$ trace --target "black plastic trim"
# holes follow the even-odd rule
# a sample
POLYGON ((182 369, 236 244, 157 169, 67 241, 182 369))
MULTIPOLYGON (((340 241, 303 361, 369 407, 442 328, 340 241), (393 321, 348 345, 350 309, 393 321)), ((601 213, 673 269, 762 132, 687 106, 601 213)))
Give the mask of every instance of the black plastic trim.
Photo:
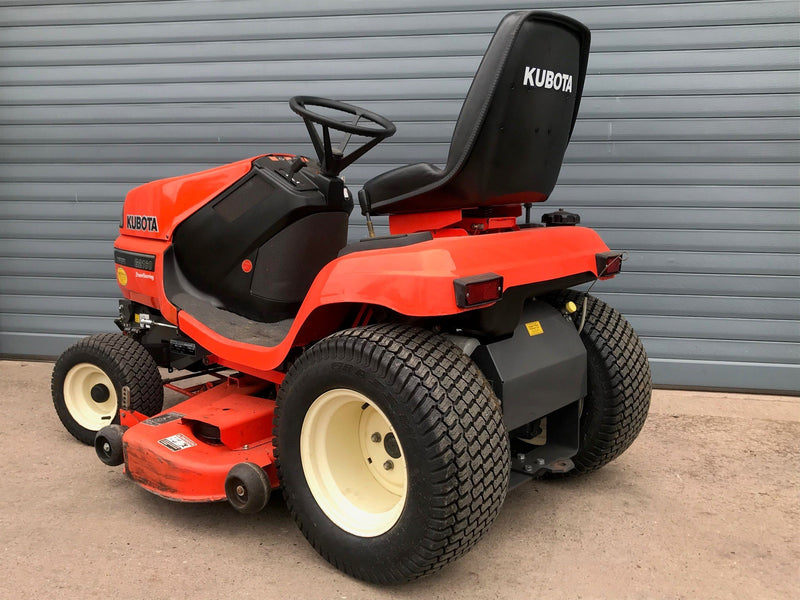
POLYGON ((597 279, 595 273, 587 271, 565 277, 510 287, 504 290, 502 298, 489 306, 457 314, 449 317, 450 326, 461 330, 470 335, 487 340, 499 339, 511 334, 519 322, 524 304, 528 299, 544 295, 548 293, 569 288, 597 279))
POLYGON ((155 271, 155 255, 148 254, 118 249, 114 249, 114 262, 120 265, 151 272, 155 271))
POLYGON ((370 238, 366 238, 354 243, 349 244, 342 249, 338 254, 339 257, 352 253, 362 251, 380 249, 402 247, 432 240, 433 236, 431 232, 418 232, 418 233, 395 235, 370 238))

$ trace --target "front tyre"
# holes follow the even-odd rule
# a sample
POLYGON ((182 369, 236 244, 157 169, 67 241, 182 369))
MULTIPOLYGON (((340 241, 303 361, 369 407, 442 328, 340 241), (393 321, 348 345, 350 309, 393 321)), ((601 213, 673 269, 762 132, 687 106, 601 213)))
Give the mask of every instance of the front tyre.
POLYGON ((644 347, 628 321, 616 310, 595 297, 570 290, 566 290, 549 296, 547 301, 558 309, 571 300, 579 307, 574 319, 579 324, 585 295, 586 299, 586 317, 580 336, 586 348, 588 363, 588 394, 584 401, 580 424, 580 444, 578 454, 572 459, 576 469, 570 473, 585 473, 597 470, 622 454, 634 441, 644 425, 649 409, 652 388, 650 367, 644 347))
POLYGON ((401 583, 432 572, 461 556, 476 543, 495 519, 507 491, 510 461, 508 441, 498 401, 478 368, 451 342, 426 330, 398 325, 381 325, 343 331, 326 338, 301 355, 288 372, 278 394, 275 422, 277 464, 287 505, 304 535, 318 552, 333 565, 356 578, 375 583, 401 583))
POLYGON ((104 427, 118 422, 123 387, 127 387, 130 394, 130 408, 151 417, 163 409, 163 389, 160 376, 156 363, 143 346, 133 339, 121 334, 105 333, 86 337, 67 349, 56 361, 51 380, 51 391, 55 409, 64 427, 76 438, 86 444, 93 444, 98 431, 104 427))

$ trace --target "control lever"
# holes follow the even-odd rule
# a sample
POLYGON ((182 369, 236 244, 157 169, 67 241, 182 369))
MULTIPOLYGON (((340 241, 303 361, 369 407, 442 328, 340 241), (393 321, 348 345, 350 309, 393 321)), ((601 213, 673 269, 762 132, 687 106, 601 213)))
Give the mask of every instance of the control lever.
POLYGON ((288 178, 290 181, 294 179, 294 175, 300 171, 304 167, 308 164, 303 158, 298 156, 294 160, 291 165, 288 174, 288 178))

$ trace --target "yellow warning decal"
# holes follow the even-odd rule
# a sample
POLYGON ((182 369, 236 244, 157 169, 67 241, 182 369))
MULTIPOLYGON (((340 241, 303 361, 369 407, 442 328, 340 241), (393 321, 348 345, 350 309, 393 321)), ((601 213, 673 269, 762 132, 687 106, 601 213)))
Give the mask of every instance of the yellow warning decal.
POLYGON ((124 269, 122 267, 118 267, 117 270, 117 279, 119 283, 123 286, 126 286, 128 282, 128 278, 126 273, 124 269))
POLYGON ((533 336, 538 335, 543 333, 543 329, 539 321, 535 321, 531 322, 525 323, 525 326, 529 335, 529 336, 533 336))

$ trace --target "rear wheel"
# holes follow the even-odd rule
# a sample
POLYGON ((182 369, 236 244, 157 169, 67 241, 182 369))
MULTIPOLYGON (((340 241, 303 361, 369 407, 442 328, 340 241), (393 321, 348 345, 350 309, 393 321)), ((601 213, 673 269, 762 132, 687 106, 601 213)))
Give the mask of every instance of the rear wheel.
MULTIPOLYGON (((570 473, 584 473, 596 470, 618 457, 631 445, 643 427, 648 413, 652 389, 650 367, 644 347, 631 326, 621 314, 602 301, 590 295, 586 295, 586 317, 580 336, 587 350, 588 366, 588 394, 584 401, 580 424, 580 448, 573 460, 576 469, 570 473)), ((562 308, 570 300, 579 307, 574 319, 580 324, 584 295, 569 289, 549 296, 547 300, 555 307, 562 308)))
POLYGON ((352 389, 338 388, 322 393, 308 409, 300 434, 300 458, 307 484, 318 505, 333 523, 347 532, 364 537, 373 537, 385 533, 396 524, 405 505, 408 480, 404 455, 390 421, 377 405, 366 396, 352 389))
POLYGON ((287 504, 304 535, 321 555, 342 571, 369 582, 392 583, 407 581, 439 569, 471 548, 494 520, 506 494, 509 472, 509 446, 498 402, 480 371, 461 351, 445 339, 425 330, 397 325, 381 325, 343 331, 326 338, 301 355, 289 371, 278 393, 275 430, 278 467, 287 504))
POLYGON ((163 388, 156 363, 143 346, 131 338, 120 334, 97 334, 83 339, 66 350, 55 363, 51 383, 51 390, 55 409, 63 425, 76 438, 86 444, 93 444, 97 432, 105 426, 118 422, 120 404, 124 387, 128 387, 131 409, 149 416, 157 414, 163 408, 163 388))

